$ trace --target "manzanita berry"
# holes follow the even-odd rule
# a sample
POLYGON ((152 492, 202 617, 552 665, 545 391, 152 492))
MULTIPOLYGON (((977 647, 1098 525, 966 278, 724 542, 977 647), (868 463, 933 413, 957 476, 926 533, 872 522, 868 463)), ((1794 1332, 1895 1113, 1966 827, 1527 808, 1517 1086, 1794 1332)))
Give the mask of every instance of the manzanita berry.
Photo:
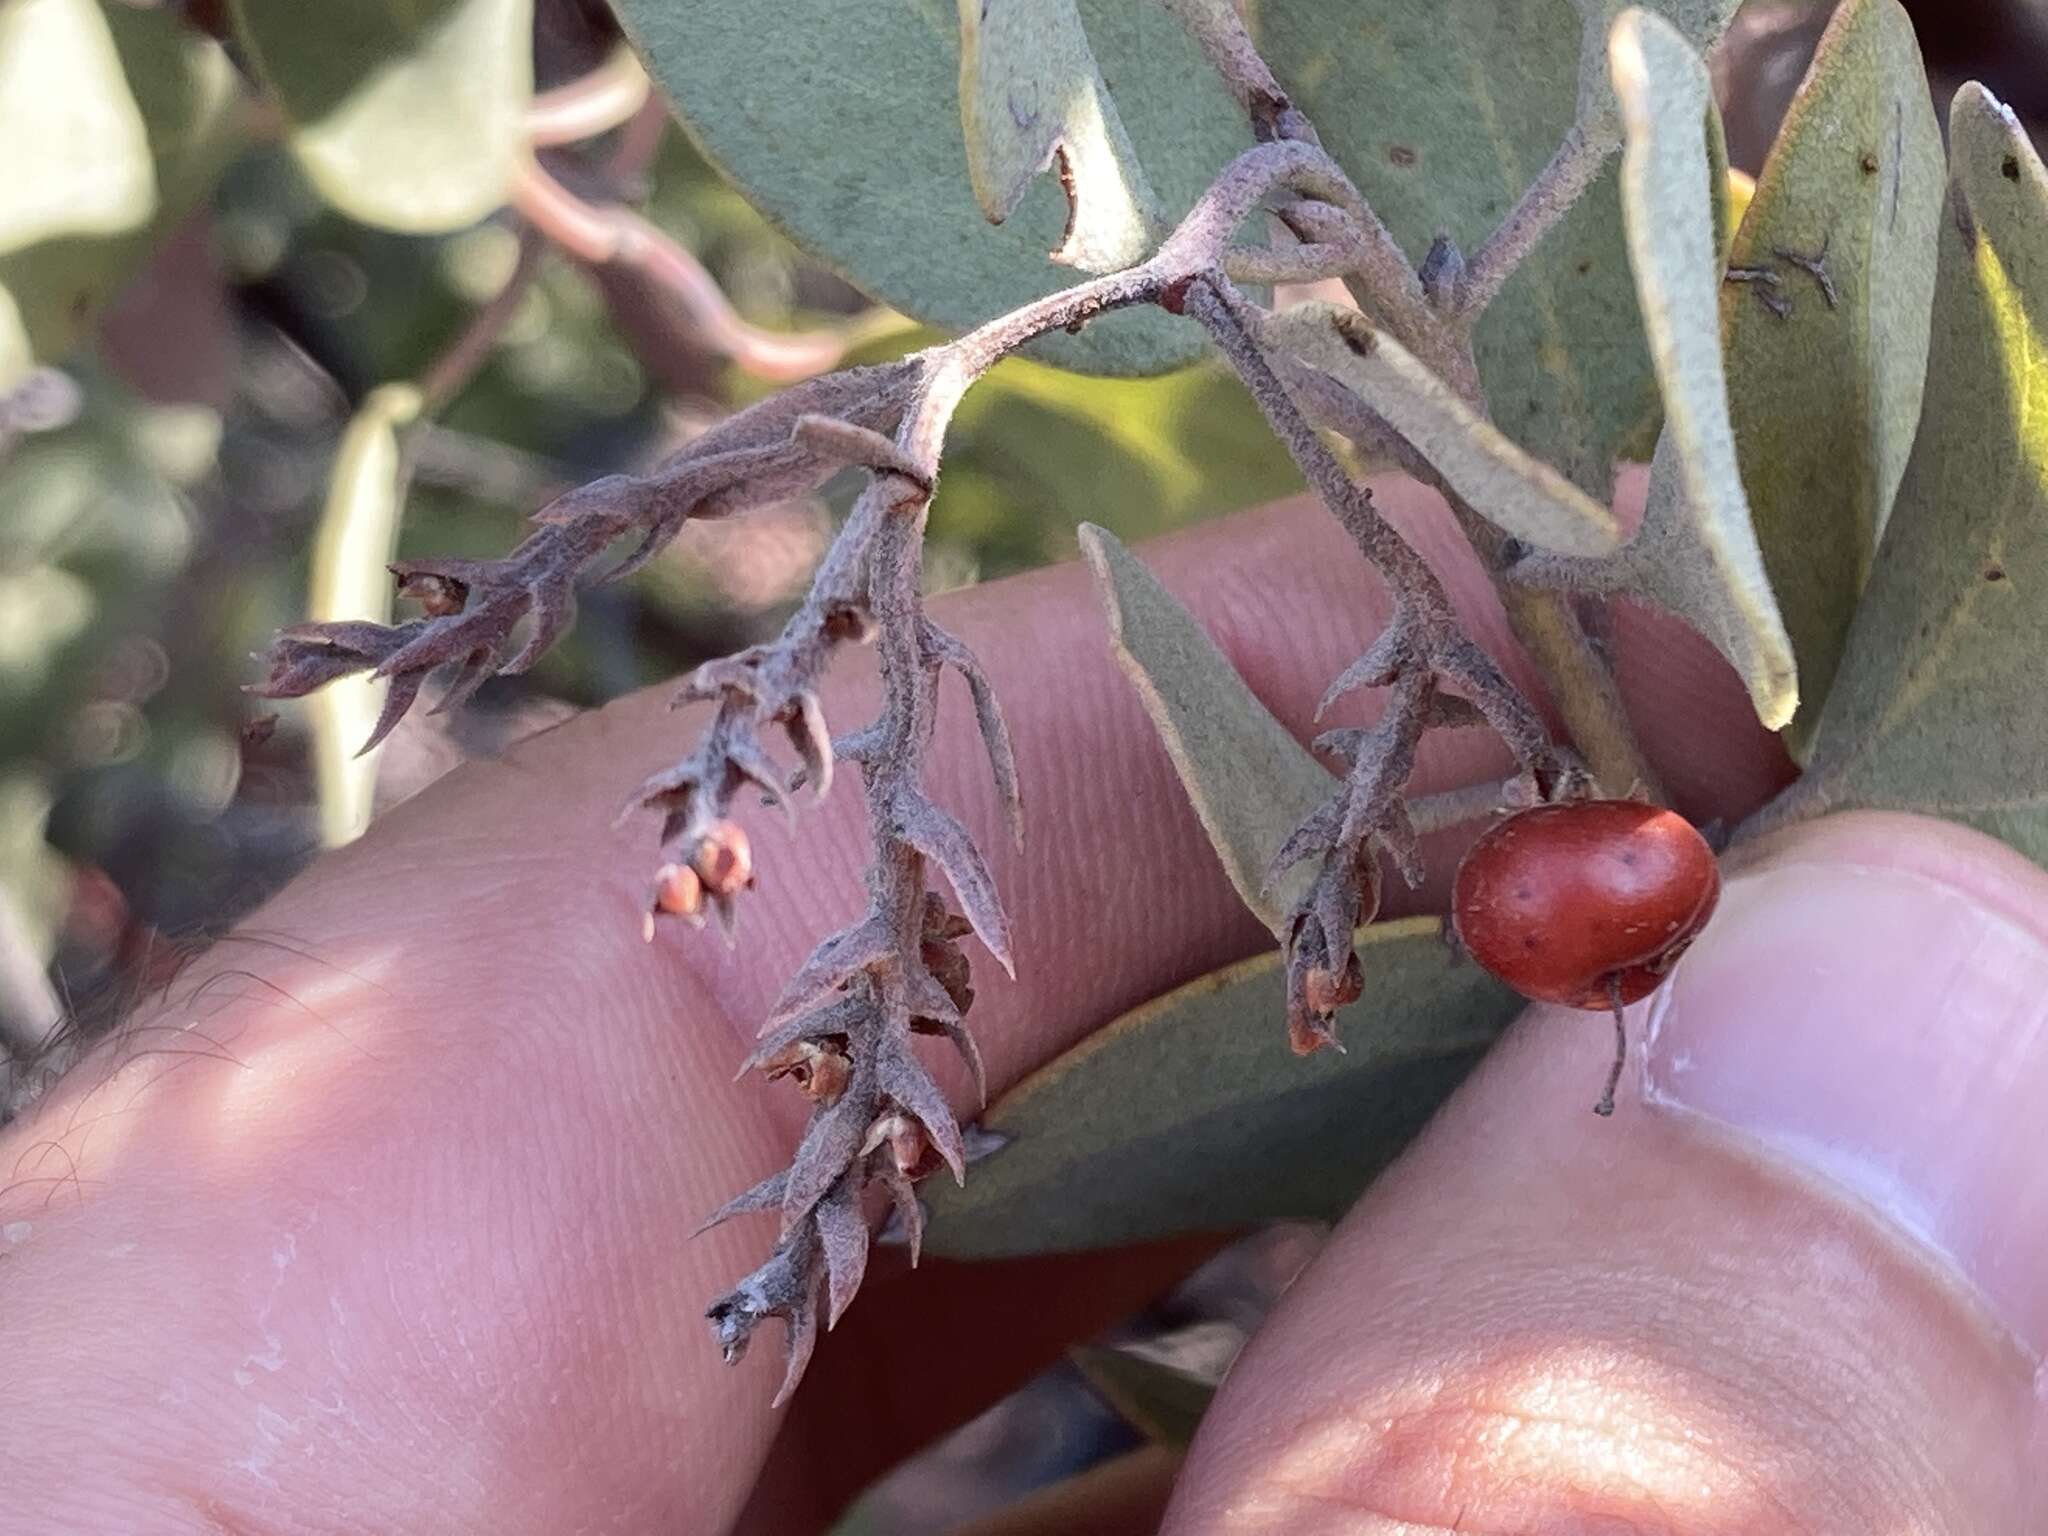
POLYGON ((1697 830, 1675 812, 1638 802, 1588 800, 1539 806, 1505 817, 1476 842, 1458 869, 1453 892, 1453 923, 1458 939, 1478 964, 1526 997, 1583 1009, 1614 1009, 1617 1021, 1618 1059, 1598 1112, 1611 1113, 1613 1084, 1620 1071, 1621 1008, 1651 993, 1708 921, 1719 895, 1719 875, 1712 850, 1697 830))

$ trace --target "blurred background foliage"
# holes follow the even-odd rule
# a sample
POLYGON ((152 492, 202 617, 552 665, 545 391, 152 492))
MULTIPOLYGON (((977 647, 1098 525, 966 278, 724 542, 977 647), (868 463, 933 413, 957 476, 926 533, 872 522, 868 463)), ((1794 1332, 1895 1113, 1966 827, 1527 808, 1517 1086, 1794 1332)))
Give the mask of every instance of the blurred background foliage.
MULTIPOLYGON (((263 0, 9 0, 0 11, 0 133, 10 173, 0 192, 0 1035, 21 1047, 62 1011, 89 1020, 249 907, 307 858, 319 839, 304 709, 268 710, 239 691, 269 631, 308 614, 308 560, 342 429, 371 390, 392 380, 426 383, 429 413, 402 433, 405 488, 396 554, 495 554, 518 541, 524 515, 563 489, 607 471, 647 464, 791 375, 783 360, 750 358, 748 337, 792 336, 850 361, 876 361, 932 339, 799 252, 710 171, 656 101, 609 112, 606 132, 528 130, 543 175, 579 208, 638 208, 729 305, 742 341, 703 319, 669 267, 612 260, 534 233, 534 207, 514 182, 529 142, 463 147, 464 187, 438 188, 451 132, 500 134, 519 113, 455 104, 408 144, 335 106, 325 81, 280 57, 293 16, 263 0)), ((930 580, 953 586, 1068 557, 1084 518, 1133 540, 1290 491, 1295 477, 1233 381, 1202 367, 1148 380, 1089 379, 1013 359, 973 393, 956 421, 931 526, 930 580)), ((575 630, 528 677, 493 681, 469 711, 406 721, 376 770, 379 804, 403 798, 452 764, 578 707, 663 679, 770 632, 799 593, 847 501, 841 486, 729 525, 695 525, 632 582, 590 592, 575 630)), ((386 89, 437 104, 459 72, 488 74, 519 108, 564 86, 634 76, 602 0, 435 0, 411 35, 323 22, 323 68, 358 52, 401 55, 386 89), (531 21, 531 53, 501 43, 531 21)), ((2036 120, 2048 106, 2048 6, 2030 0, 1915 7, 1938 96, 1970 73, 2036 120)), ((1751 0, 1715 62, 1735 164, 1755 169, 1828 14, 1826 0, 1751 0)))
MULTIPOLYGON (((400 433, 405 492, 394 554, 496 554, 518 542, 527 513, 579 481, 649 463, 792 375, 789 350, 873 362, 932 339, 797 250, 711 172, 656 100, 611 111, 602 133, 536 132, 525 92, 600 80, 593 112, 634 77, 602 0, 427 0, 395 38, 353 30, 348 18, 401 12, 342 3, 321 7, 324 67, 384 49, 403 56, 385 84, 419 114, 419 135, 393 137, 335 107, 324 80, 279 57, 302 13, 271 0, 0 0, 0 733, 0 1043, 25 1056, 63 1016, 88 1030, 296 870, 320 843, 306 711, 270 708, 240 691, 269 632, 309 613, 309 558, 344 428, 379 385, 417 382, 428 410, 400 433), (674 247, 651 260, 603 259, 610 226, 591 209, 637 209, 674 247), (482 111, 449 80, 492 78, 516 110, 482 111), (542 180, 518 183, 531 146, 542 180), (458 163, 465 185, 431 184, 458 163)), ((1232 379, 1204 367, 1152 379, 1090 379, 1011 359, 974 391, 955 420, 931 524, 930 581, 954 586, 1070 557, 1083 519, 1134 540, 1291 491, 1295 476, 1232 379)), ((635 579, 587 593, 575 629, 528 676, 493 680, 466 711, 407 717, 378 760, 376 802, 395 803, 468 755, 772 633, 799 594, 851 496, 841 485, 728 524, 694 524, 635 579)), ((2034 124, 2048 114, 2048 3, 2039 0, 1920 0, 1912 9, 1939 102, 1966 76, 1982 79, 2034 124)), ((1826 0, 1751 0, 1714 61, 1734 164, 1755 171, 1831 8, 1826 0)), ((863 1529, 922 1529, 881 1489, 863 1529)), ((995 1501, 1002 1477, 965 1479, 995 1501)), ((967 1431, 962 1458, 995 1443, 967 1431)))

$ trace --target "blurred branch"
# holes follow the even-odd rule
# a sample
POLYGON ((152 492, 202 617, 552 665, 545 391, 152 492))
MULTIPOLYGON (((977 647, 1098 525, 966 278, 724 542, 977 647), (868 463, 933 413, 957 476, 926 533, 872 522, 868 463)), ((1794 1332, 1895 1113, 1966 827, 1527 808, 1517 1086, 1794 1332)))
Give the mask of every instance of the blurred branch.
POLYGON ((622 126, 638 112, 651 93, 650 81, 630 48, 621 46, 603 66, 564 86, 534 96, 524 117, 528 144, 537 148, 581 142, 622 126))
POLYGON ((540 273, 547 243, 529 224, 518 229, 518 254, 509 277, 492 299, 474 313, 467 325, 421 376, 418 382, 422 414, 435 415, 453 400, 488 359, 540 273))
POLYGON ((727 358, 747 372, 771 382, 788 383, 808 378, 837 365, 857 338, 854 332, 826 331, 779 333, 753 326, 736 312, 713 278, 687 249, 632 209, 596 206, 575 195, 532 159, 527 160, 512 190, 513 206, 556 245, 583 264, 632 272, 674 300, 685 343, 727 358))

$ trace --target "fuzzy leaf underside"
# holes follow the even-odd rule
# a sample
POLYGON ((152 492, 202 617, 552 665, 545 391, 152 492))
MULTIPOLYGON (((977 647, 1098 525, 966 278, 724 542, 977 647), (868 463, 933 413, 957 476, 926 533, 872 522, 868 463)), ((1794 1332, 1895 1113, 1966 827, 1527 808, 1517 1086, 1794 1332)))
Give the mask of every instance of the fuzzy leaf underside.
POLYGON ((1087 524, 1079 535, 1107 614, 1116 658, 1137 689, 1212 844, 1239 896, 1276 935, 1314 870, 1304 864, 1263 890, 1265 874, 1289 833, 1338 790, 1338 784, 1266 709, 1194 619, 1110 532, 1087 524))
POLYGON ((1555 468, 1527 454, 1389 335, 1374 330, 1358 311, 1318 300, 1287 308, 1260 329, 1264 342, 1348 386, 1436 469, 1463 500, 1502 531, 1543 549, 1567 555, 1596 556, 1614 551, 1620 530, 1609 508, 1587 495, 1555 468))
MULTIPOLYGON (((1578 107, 1580 122, 1587 132, 1620 141, 1622 130, 1621 114, 1607 67, 1606 44, 1616 18, 1630 6, 1629 0, 1573 0, 1583 25, 1578 107)), ((1739 8, 1742 0, 1650 0, 1639 7, 1665 20, 1699 52, 1705 54, 1723 34, 1739 8)))
POLYGON ((1715 236, 1714 175, 1710 150, 1712 98, 1705 65, 1681 35, 1654 15, 1625 12, 1610 38, 1610 65, 1625 121, 1622 185, 1631 261, 1664 401, 1666 421, 1653 461, 1642 530, 1621 557, 1631 587, 1688 620, 1718 647, 1742 677, 1760 720, 1775 729, 1790 720, 1799 698, 1793 654, 1763 567, 1738 468, 1718 324, 1722 264, 1715 236))
POLYGON ((59 360, 83 337, 96 315, 164 234, 205 195, 238 143, 236 73, 222 48, 169 13, 87 0, 18 0, 0 9, 0 285, 0 393, 14 386, 33 363, 59 360))
POLYGON ((1911 451, 1925 377, 1946 159, 1910 19, 1896 0, 1851 0, 1835 13, 1768 157, 1731 252, 1731 265, 1774 272, 1776 285, 1727 284, 1721 298, 1730 408, 1742 476, 1766 568, 1794 649, 1805 703, 1788 731, 1795 751, 1806 748, 1841 657, 1856 602, 1911 451), (1823 251, 1834 303, 1818 279, 1781 253, 1811 257, 1823 251))
MULTIPOLYGON (((947 330, 965 329, 1074 282, 1078 274, 1047 259, 1063 242, 1068 210, 1055 177, 1037 177, 1001 224, 989 225, 971 183, 958 103, 960 39, 955 7, 909 0, 872 0, 857 6, 791 6, 780 0, 723 0, 719 5, 685 6, 673 0, 618 0, 621 22, 694 140, 760 211, 806 249, 881 301, 947 330)), ((1221 167, 1252 141, 1242 114, 1187 34, 1161 6, 1119 0, 1069 0, 1129 144, 1166 221, 1187 211, 1221 167)), ((1149 309, 1103 316, 1078 336, 1055 334, 1030 349, 1046 361, 1112 375, 1160 372, 1195 360, 1205 350, 1199 328, 1149 309)))
POLYGON ((288 143, 313 184, 337 209, 365 223, 412 234, 446 233, 472 225, 503 205, 524 141, 522 118, 532 93, 532 0, 325 0, 312 6, 293 0, 231 0, 236 34, 289 121, 288 143))
POLYGON ((1926 811, 1973 825, 2048 865, 2048 711, 2042 703, 2042 657, 2048 653, 2048 176, 2017 119, 1979 86, 1960 91, 1950 114, 1951 180, 1943 221, 1928 382, 1918 436, 1816 734, 1809 771, 1768 815, 1776 822, 1850 806, 1926 811))
POLYGON ((1158 233, 1157 202, 1090 48, 1074 0, 958 0, 961 52, 959 95, 970 183, 988 221, 999 224, 1013 213, 1033 180, 1059 161, 1072 198, 1072 215, 1053 259, 1094 273, 1118 270, 1144 259, 1158 233))
MULTIPOLYGON (((1412 260, 1419 262, 1441 229, 1469 256, 1509 212, 1575 122, 1582 28, 1571 0, 1377 0, 1371 7, 1337 8, 1307 0, 1248 0, 1246 15, 1262 54, 1412 260)), ((1630 281, 1614 168, 1610 166, 1519 269, 1480 319, 1473 339, 1490 412, 1499 428, 1536 458, 1557 467, 1594 500, 1609 501, 1614 461, 1646 454, 1659 416, 1656 388, 1630 281)))
POLYGON ((1369 926, 1356 938, 1367 990, 1346 1016, 1347 1051, 1296 1057, 1272 1023, 1285 1013, 1284 959, 1274 953, 1213 973, 1125 1015, 1012 1089, 985 1113, 980 1124, 1009 1141, 980 1163, 963 1189, 931 1183, 926 1251, 961 1258, 1082 1250, 1288 1218, 1334 1219, 1410 1140, 1522 1005, 1514 995, 1475 966, 1458 962, 1443 941, 1439 919, 1419 918, 1369 926))
MULTIPOLYGON (((385 385, 368 395, 344 432, 338 448, 313 549, 308 594, 308 621, 390 621, 394 587, 386 566, 394 556, 401 507, 400 430, 418 414, 419 393, 409 385, 385 385)), ((377 731, 389 687, 396 686, 362 673, 329 683, 304 701, 312 742, 323 841, 331 845, 353 840, 369 823, 377 754, 359 750, 377 731)))

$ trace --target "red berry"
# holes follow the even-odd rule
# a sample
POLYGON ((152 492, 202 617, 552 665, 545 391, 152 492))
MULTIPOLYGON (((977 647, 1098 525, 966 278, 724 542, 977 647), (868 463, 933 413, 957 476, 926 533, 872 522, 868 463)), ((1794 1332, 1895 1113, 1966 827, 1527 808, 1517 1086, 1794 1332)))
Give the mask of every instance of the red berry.
POLYGON ((1707 922, 1719 895, 1718 872, 1710 846, 1686 820, 1671 811, 1631 801, 1579 801, 1536 807, 1502 819, 1473 846, 1458 869, 1453 891, 1453 923, 1460 942, 1480 965, 1526 997, 1588 1010, 1610 1008, 1615 987, 1624 1005, 1648 995, 1707 922))

